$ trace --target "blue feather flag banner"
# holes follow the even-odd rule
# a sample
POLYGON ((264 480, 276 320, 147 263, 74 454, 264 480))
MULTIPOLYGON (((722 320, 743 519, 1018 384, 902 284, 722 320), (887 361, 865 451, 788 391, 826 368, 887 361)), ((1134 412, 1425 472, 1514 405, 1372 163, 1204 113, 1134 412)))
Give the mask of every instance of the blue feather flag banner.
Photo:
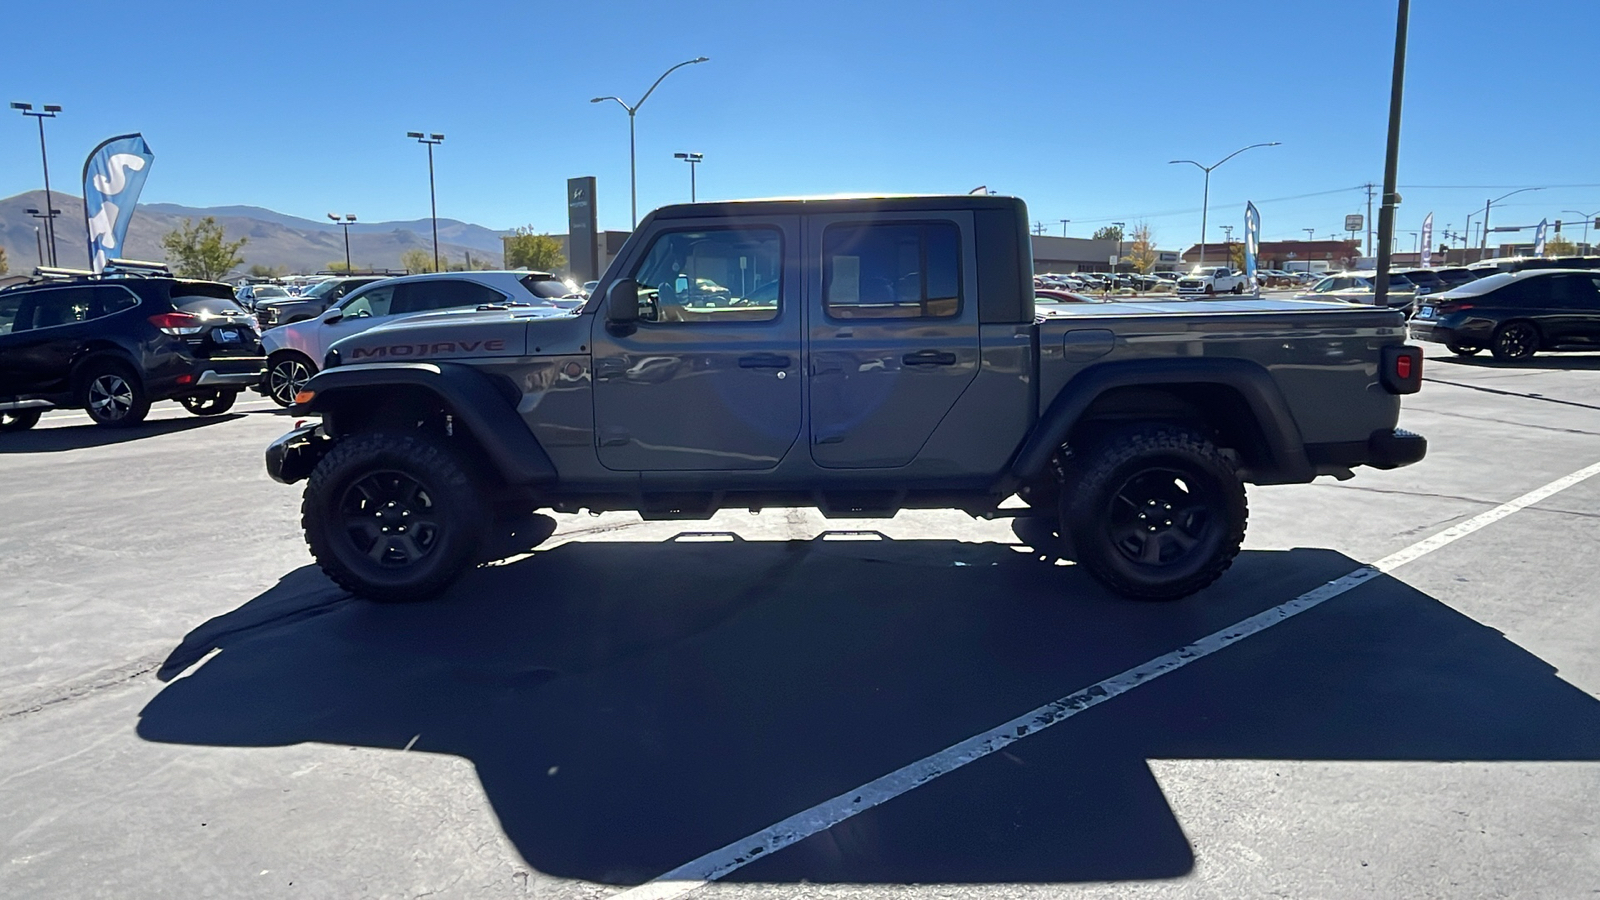
POLYGON ((86 161, 83 173, 85 209, 91 268, 97 273, 104 270, 107 260, 121 255, 130 220, 153 161, 154 155, 140 133, 112 137, 95 148, 86 161))

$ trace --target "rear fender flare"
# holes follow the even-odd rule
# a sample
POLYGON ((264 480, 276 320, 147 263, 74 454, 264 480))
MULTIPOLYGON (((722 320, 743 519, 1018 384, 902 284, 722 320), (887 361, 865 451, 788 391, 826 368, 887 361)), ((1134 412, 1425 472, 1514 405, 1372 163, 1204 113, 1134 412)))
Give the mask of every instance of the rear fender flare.
POLYGON ((1047 470, 1053 456, 1065 443, 1074 426, 1098 397, 1115 388, 1171 384, 1224 386, 1235 390, 1249 407, 1271 456, 1270 466, 1253 467, 1251 474, 1254 483, 1294 483, 1312 480, 1313 474, 1295 418, 1270 373, 1257 363, 1236 359, 1166 359, 1110 362, 1090 367, 1072 378, 1055 397, 1012 462, 1011 475, 1022 482, 1035 480, 1047 470))
POLYGON ((341 366, 320 371, 303 388, 315 394, 308 403, 290 408, 295 412, 323 413, 326 424, 338 428, 338 410, 346 403, 369 403, 374 391, 382 393, 401 386, 420 388, 436 396, 470 434, 503 480, 512 485, 548 485, 557 481, 557 472, 548 455, 516 411, 514 399, 489 376, 470 366, 451 363, 373 363, 341 366))

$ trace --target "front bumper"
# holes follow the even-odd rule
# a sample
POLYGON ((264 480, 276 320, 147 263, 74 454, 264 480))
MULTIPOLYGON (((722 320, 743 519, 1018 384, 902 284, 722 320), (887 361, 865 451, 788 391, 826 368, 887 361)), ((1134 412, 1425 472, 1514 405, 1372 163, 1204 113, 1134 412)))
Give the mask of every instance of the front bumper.
POLYGON ((308 476, 332 444, 332 440, 322 431, 322 425, 318 423, 299 427, 273 441, 265 450, 265 463, 267 472, 272 479, 284 484, 292 484, 308 476))

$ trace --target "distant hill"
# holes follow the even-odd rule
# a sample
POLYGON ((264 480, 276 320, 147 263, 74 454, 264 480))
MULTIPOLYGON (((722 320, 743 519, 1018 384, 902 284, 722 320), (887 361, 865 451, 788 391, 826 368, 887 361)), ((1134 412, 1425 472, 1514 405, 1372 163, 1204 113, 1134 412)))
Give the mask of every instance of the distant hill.
MULTIPOLYGON (((196 220, 212 215, 223 226, 228 239, 248 238, 242 252, 245 267, 254 264, 287 268, 293 272, 315 272, 345 258, 342 230, 330 221, 308 220, 257 207, 241 206, 194 208, 168 203, 139 204, 131 221, 127 244, 118 255, 128 258, 159 261, 165 259, 160 237, 180 226, 185 218, 196 220)), ((400 268, 400 255, 410 249, 433 249, 429 219, 395 222, 355 223, 349 231, 353 265, 359 268, 400 268)), ((14 274, 31 268, 37 261, 34 225, 41 224, 24 210, 44 207, 44 191, 33 191, 0 200, 0 244, 6 251, 14 274)), ((452 219, 439 219, 440 254, 460 263, 470 253, 473 260, 502 265, 501 232, 452 219)), ((58 262, 66 267, 87 267, 87 240, 82 199, 69 194, 54 192, 54 204, 63 214, 56 219, 58 262)))

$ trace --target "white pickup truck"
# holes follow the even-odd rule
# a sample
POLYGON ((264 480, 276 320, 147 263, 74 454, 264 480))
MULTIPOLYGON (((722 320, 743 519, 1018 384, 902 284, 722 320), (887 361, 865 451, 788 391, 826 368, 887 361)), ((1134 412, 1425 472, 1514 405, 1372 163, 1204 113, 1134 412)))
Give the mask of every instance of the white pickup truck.
POLYGON ((1244 273, 1228 267, 1199 268, 1177 281, 1176 291, 1179 296, 1210 295, 1222 293, 1243 294, 1247 288, 1253 289, 1244 273))

